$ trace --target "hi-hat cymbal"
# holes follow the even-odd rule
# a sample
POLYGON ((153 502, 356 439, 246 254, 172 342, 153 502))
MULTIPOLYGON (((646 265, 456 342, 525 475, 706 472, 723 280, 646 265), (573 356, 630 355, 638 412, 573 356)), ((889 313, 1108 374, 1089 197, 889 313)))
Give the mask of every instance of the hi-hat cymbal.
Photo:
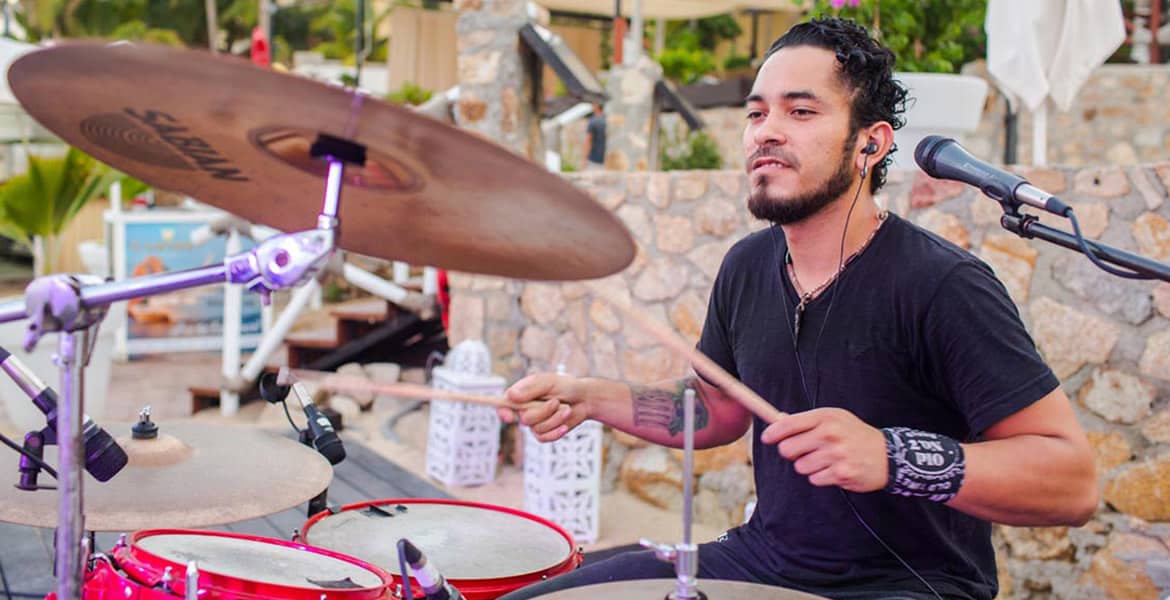
MULTIPOLYGON (((314 497, 328 486, 333 476, 329 463, 317 452, 290 439, 259 429, 199 423, 160 424, 158 439, 136 440, 118 436, 118 442, 129 455, 129 464, 111 480, 102 484, 86 473, 82 500, 87 531, 130 531, 148 528, 190 528, 229 523, 263 516, 291 508, 314 497)), ((58 514, 58 493, 50 490, 25 491, 17 489, 19 454, 5 449, 0 455, 0 521, 43 527, 56 527, 58 514)), ((56 446, 46 447, 45 462, 57 466, 56 446)), ((129 424, 107 429, 115 435, 129 431, 129 424)), ((42 473, 39 478, 42 485, 54 483, 50 475, 42 473)))
POLYGON ((583 192, 561 178, 488 141, 419 114, 352 91, 258 67, 240 59, 150 45, 71 43, 36 51, 17 60, 9 70, 10 85, 22 105, 40 124, 96 158, 155 186, 184 193, 252 221, 288 231, 314 228, 322 203, 328 165, 309 156, 309 147, 320 132, 365 146, 367 165, 347 168, 341 200, 339 247, 362 254, 462 271, 541 280, 589 279, 616 273, 632 261, 635 249, 631 236, 618 219, 583 192))
MULTIPOLYGON (((657 600, 665 597, 674 590, 677 583, 675 579, 649 579, 645 580, 619 581, 568 589, 537 597, 549 600, 591 600, 604 597, 608 600, 657 600)), ((783 588, 752 583, 720 580, 699 580, 698 589, 711 599, 726 600, 823 600, 823 597, 783 588)))

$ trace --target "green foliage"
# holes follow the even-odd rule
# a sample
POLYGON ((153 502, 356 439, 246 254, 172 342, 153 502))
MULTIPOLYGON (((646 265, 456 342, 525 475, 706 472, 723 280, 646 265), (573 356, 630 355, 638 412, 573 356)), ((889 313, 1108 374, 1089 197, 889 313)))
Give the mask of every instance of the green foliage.
POLYGON ((562 159, 560 170, 563 173, 568 173, 577 172, 578 170, 577 166, 571 162, 562 159))
POLYGON ((389 101, 397 104, 414 105, 420 105, 428 101, 432 97, 433 92, 413 82, 407 81, 397 90, 388 94, 386 98, 389 101))
POLYGON ((664 76, 680 84, 688 84, 696 82, 700 77, 715 70, 715 60, 710 51, 695 48, 691 49, 678 47, 666 49, 655 58, 662 67, 664 76))
POLYGON ((680 84, 693 83, 703 76, 712 73, 716 70, 716 61, 714 51, 719 42, 736 38, 742 31, 735 19, 728 15, 720 15, 696 20, 677 20, 667 22, 665 34, 666 46, 661 54, 655 57, 662 67, 666 77, 680 84))
POLYGON ((679 144, 663 131, 660 147, 660 169, 664 171, 677 170, 706 170, 721 169, 723 163, 721 154, 714 138, 702 130, 690 132, 679 144))
POLYGON ((115 39, 150 43, 175 47, 184 47, 185 43, 175 31, 168 29, 152 28, 146 25, 143 21, 135 20, 123 24, 113 30, 109 37, 115 39))
MULTIPOLYGON (((124 192, 129 198, 145 189, 145 185, 105 166, 77 149, 70 147, 64 156, 51 158, 30 156, 28 172, 11 178, 0 185, 0 234, 30 246, 36 237, 52 240, 59 236, 77 213, 88 201, 105 193, 111 184, 121 178, 124 182, 124 192)), ((53 257, 51 253, 45 259, 51 269, 53 257)))
POLYGON ((983 27, 986 11, 986 0, 862 0, 858 7, 833 8, 828 0, 817 0, 810 12, 811 17, 834 15, 851 18, 868 27, 896 56, 896 69, 900 71, 957 73, 963 64, 985 55, 986 37, 983 27))
POLYGON ((748 68, 751 66, 751 57, 747 55, 742 55, 733 53, 725 58, 723 65, 723 69, 727 71, 748 68))

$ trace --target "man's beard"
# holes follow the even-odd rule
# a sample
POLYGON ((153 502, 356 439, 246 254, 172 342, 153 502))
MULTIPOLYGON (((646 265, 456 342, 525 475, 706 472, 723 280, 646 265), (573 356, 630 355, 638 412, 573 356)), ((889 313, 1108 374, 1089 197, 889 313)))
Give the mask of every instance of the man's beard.
POLYGON ((748 199, 748 208, 752 215, 759 219, 783 225, 799 222, 819 212, 826 206, 849 190, 852 185, 852 161, 848 152, 842 152, 842 158, 836 171, 832 174, 816 189, 794 196, 777 198, 768 196, 767 187, 767 176, 764 177, 759 187, 752 187, 748 199))

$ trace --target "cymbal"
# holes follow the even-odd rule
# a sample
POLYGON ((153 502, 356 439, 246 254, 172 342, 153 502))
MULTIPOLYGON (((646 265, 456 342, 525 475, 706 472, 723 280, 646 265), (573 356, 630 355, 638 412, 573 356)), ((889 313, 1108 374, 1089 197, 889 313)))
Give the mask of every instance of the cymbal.
MULTIPOLYGON (((591 600, 597 598, 605 598, 609 600, 657 600, 664 597, 676 588, 676 579, 646 579, 644 580, 619 581, 572 588, 537 597, 549 600, 591 600)), ((737 581, 713 580, 699 580, 698 589, 711 599, 728 600, 823 600, 823 597, 778 587, 737 581)))
MULTIPOLYGON (((159 437, 151 440, 135 440, 120 436, 116 439, 129 456, 129 465, 107 482, 101 483, 84 473, 83 506, 87 531, 129 531, 150 528, 194 528, 246 520, 285 510, 309 500, 327 487, 333 478, 330 464, 314 450, 277 434, 253 428, 197 423, 159 423, 159 437)), ((58 512, 58 493, 51 490, 23 491, 14 487, 18 474, 19 454, 5 449, 0 455, 0 521, 43 527, 56 527, 58 512)), ((57 466, 57 447, 51 446, 45 448, 45 462, 57 466)), ((106 429, 114 434, 129 432, 129 424, 106 429)), ((53 478, 42 472, 40 484, 53 484, 53 478)))
POLYGON ((237 58, 143 44, 67 43, 26 54, 11 65, 8 82, 23 107, 46 128, 105 163, 159 188, 182 192, 251 221, 286 231, 314 228, 323 200, 328 164, 309 157, 309 147, 320 132, 365 146, 368 159, 364 167, 347 167, 341 198, 339 247, 366 255, 462 271, 536 280, 596 279, 619 271, 632 261, 636 249, 628 231, 614 215, 560 177, 484 139, 409 110, 341 88, 256 66, 237 58))

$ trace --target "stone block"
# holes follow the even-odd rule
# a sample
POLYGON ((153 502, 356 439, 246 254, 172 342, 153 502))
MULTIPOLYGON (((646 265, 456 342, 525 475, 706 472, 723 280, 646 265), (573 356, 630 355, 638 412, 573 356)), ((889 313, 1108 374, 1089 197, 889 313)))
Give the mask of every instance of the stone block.
POLYGON ((954 215, 935 209, 929 209, 920 213, 915 220, 918 225, 937 234, 943 238, 961 248, 966 249, 970 248, 970 235, 968 230, 959 218, 954 215))
POLYGON ((684 360, 680 359, 670 351, 661 347, 656 347, 644 350, 623 350, 621 356, 624 376, 626 380, 635 383, 647 384, 668 379, 675 379, 685 375, 688 367, 684 360))
POLYGON ((1141 432, 1144 437, 1154 443, 1170 443, 1170 408, 1159 411, 1141 424, 1141 432))
POLYGON ((1170 260, 1170 224, 1165 217, 1153 212, 1147 212, 1138 217, 1134 222, 1131 229, 1139 248, 1139 253, 1155 260, 1163 262, 1170 260))
POLYGON ((1159 314, 1164 317, 1170 317, 1170 283, 1162 282, 1158 282, 1154 286, 1152 294, 1154 306, 1159 314))
POLYGON ((449 342, 453 346, 467 339, 480 340, 484 339, 485 305, 483 298, 475 295, 467 294, 453 294, 451 298, 450 317, 450 327, 448 332, 449 342))
POLYGON ((1164 380, 1170 380, 1170 330, 1165 330, 1149 336, 1146 341, 1146 345, 1139 363, 1139 368, 1142 374, 1164 380))
POLYGON ((1096 585, 1109 600, 1154 599, 1162 597, 1161 590, 1155 585, 1146 572, 1146 562, 1152 559, 1164 559, 1167 554, 1166 547, 1156 540, 1135 534, 1119 533, 1111 536, 1108 544, 1093 556, 1088 571, 1084 577, 1084 582, 1096 585))
POLYGON ((674 329, 686 340, 692 344, 697 343, 702 331, 706 316, 707 303, 693 290, 687 290, 678 298, 669 311, 670 322, 674 329))
POLYGON ((724 256, 736 240, 730 239, 711 242, 704 244, 687 254, 687 258, 706 276, 713 281, 717 275, 724 256))
POLYGON ((1032 322, 1032 333, 1038 345, 1057 377, 1063 379, 1073 374, 1087 363, 1099 364, 1105 362, 1116 344, 1120 335, 1119 328, 1113 323, 1084 313, 1046 297, 1040 297, 1028 307, 1032 322))
POLYGON ((1110 199, 1119 198, 1128 194, 1132 188, 1124 171, 1119 167, 1106 167, 1084 168, 1077 172, 1074 178, 1074 189, 1075 193, 1110 199))
POLYGON ((588 303, 584 300, 581 300, 570 303, 564 312, 565 321, 569 330, 576 337, 579 342, 583 343, 587 340, 589 316, 588 315, 588 303))
POLYGON ((1066 560, 1072 558, 1075 549, 1068 536, 1068 527, 1038 527, 1034 528, 1016 527, 1002 527, 998 530, 1010 548, 1012 557, 1017 559, 1034 560, 1042 560, 1057 559, 1066 560))
POLYGON ((1026 166, 1027 165, 1013 165, 1010 169, 1028 181, 1033 185, 1052 194, 1060 194, 1066 190, 1065 178, 1065 174, 1062 170, 1054 168, 1026 166))
MULTIPOLYGON (((659 345, 661 342, 637 323, 623 317, 625 326, 623 332, 624 341, 627 348, 637 350, 649 348, 659 345)), ((668 330, 670 329, 670 322, 664 305, 660 304, 645 305, 633 308, 642 318, 668 330)))
POLYGON ((1118 432, 1087 431, 1086 434, 1093 451, 1099 474, 1104 474, 1119 466, 1128 462, 1133 458, 1133 451, 1132 447, 1126 438, 1118 432))
POLYGON ((616 211, 616 215, 626 226, 630 231, 635 241, 643 245, 654 245, 654 231, 649 213, 646 209, 641 206, 631 204, 627 204, 622 206, 616 211))
POLYGON ((674 199, 680 201, 691 201, 696 200, 704 195, 708 188, 708 171, 673 171, 674 187, 674 199))
POLYGON ((547 283, 529 283, 524 289, 520 298, 520 306, 524 315, 538 324, 546 325, 554 322, 564 309, 566 305, 563 295, 558 285, 547 283))
POLYGON ((486 342, 493 357, 500 358, 509 356, 513 354, 517 351, 517 344, 519 336, 519 331, 517 327, 509 325, 490 325, 488 329, 486 342))
POLYGON ((619 365, 616 344, 612 338, 599 332, 594 332, 591 337, 591 355, 593 368, 591 373, 599 377, 610 379, 622 379, 622 374, 619 365))
POLYGON ((553 367, 563 366, 568 374, 579 376, 589 375, 590 371, 590 362, 583 345, 572 332, 565 332, 557 338, 549 365, 553 367))
POLYGON ((714 199, 701 204, 695 211, 695 226, 700 233, 709 235, 719 238, 724 238, 736 232, 740 229, 742 221, 738 208, 729 201, 714 199))
POLYGON ((487 113, 487 104, 484 100, 474 97, 469 94, 459 100, 457 105, 461 121, 467 123, 476 123, 482 121, 487 113))
POLYGON ((649 302, 660 301, 675 298, 685 289, 689 280, 689 269, 684 263, 664 259, 650 262, 636 279, 633 289, 633 296, 640 300, 649 302))
POLYGON ((514 309, 516 305, 516 298, 509 294, 501 292, 493 292, 484 294, 486 309, 485 315, 488 319, 496 321, 504 321, 512 318, 514 309))
POLYGON ((552 358, 557 336, 551 331, 538 326, 529 326, 524 328, 520 338, 520 350, 524 356, 547 365, 552 358))
POLYGON ((964 184, 948 180, 936 179, 919 170, 916 174, 910 192, 910 207, 917 209, 932 207, 945 200, 956 197, 963 192, 965 188, 964 184))
MULTIPOLYGON (((696 450, 694 454, 694 475, 699 476, 710 472, 723 470, 736 465, 749 465, 751 456, 750 441, 745 437, 729 444, 707 449, 696 450)), ((670 449, 672 456, 682 465, 685 453, 680 449, 670 449)), ((750 468, 746 479, 751 480, 750 468)))
POLYGON ((1082 387, 1079 394, 1081 404, 1107 420, 1114 423, 1133 424, 1148 416, 1156 394, 1154 386, 1133 375, 1121 371, 1109 369, 1094 371, 1091 377, 1082 387))
POLYGON ((1052 265, 1052 276, 1063 287, 1071 291, 1101 312, 1112 316, 1119 317, 1129 324, 1137 325, 1146 321, 1152 313, 1152 304, 1147 283, 1118 278, 1103 272, 1079 254, 1065 253, 1058 256, 1052 265))
POLYGON ((743 191, 746 175, 739 171, 720 171, 711 174, 710 179, 716 190, 723 199, 730 200, 734 202, 742 204, 744 197, 743 191))
POLYGON ((1170 503, 1165 500, 1170 497, 1170 455, 1162 455, 1124 466, 1118 468, 1112 478, 1106 482, 1103 491, 1103 497, 1106 502, 1122 513, 1148 521, 1170 521, 1170 503))
POLYGON ((991 233, 985 237, 980 252, 980 257, 991 266, 999 279, 1003 282, 1013 300, 1018 304, 1024 305, 1028 299, 1038 251, 1031 246, 1029 242, 1011 234, 991 233))
POLYGON ((501 51, 484 51, 458 55, 457 67, 459 82, 464 85, 487 85, 496 82, 499 77, 502 56, 501 51))
POLYGON ((694 246, 695 237, 693 225, 689 218, 669 215, 658 215, 654 217, 656 247, 663 252, 675 254, 689 252, 694 246))
POLYGON ((621 471, 621 479, 624 486, 634 495, 651 504, 669 510, 679 510, 682 506, 682 480, 681 467, 672 458, 665 448, 658 446, 649 446, 630 451, 624 460, 621 471))
POLYGON ((618 331, 621 327, 621 319, 609 304, 600 300, 593 300, 590 304, 589 311, 589 315, 591 322, 604 331, 612 333, 618 331))
POLYGON ((668 207, 671 201, 670 190, 670 174, 667 172, 655 172, 650 174, 648 180, 646 188, 646 198, 655 208, 664 209, 668 207))
POLYGON ((1145 203, 1147 209, 1153 211, 1161 207, 1165 199, 1165 194, 1164 190, 1157 189, 1157 187, 1150 178, 1152 171, 1143 167, 1136 167, 1129 170, 1129 175, 1132 183, 1139 192, 1145 203))

